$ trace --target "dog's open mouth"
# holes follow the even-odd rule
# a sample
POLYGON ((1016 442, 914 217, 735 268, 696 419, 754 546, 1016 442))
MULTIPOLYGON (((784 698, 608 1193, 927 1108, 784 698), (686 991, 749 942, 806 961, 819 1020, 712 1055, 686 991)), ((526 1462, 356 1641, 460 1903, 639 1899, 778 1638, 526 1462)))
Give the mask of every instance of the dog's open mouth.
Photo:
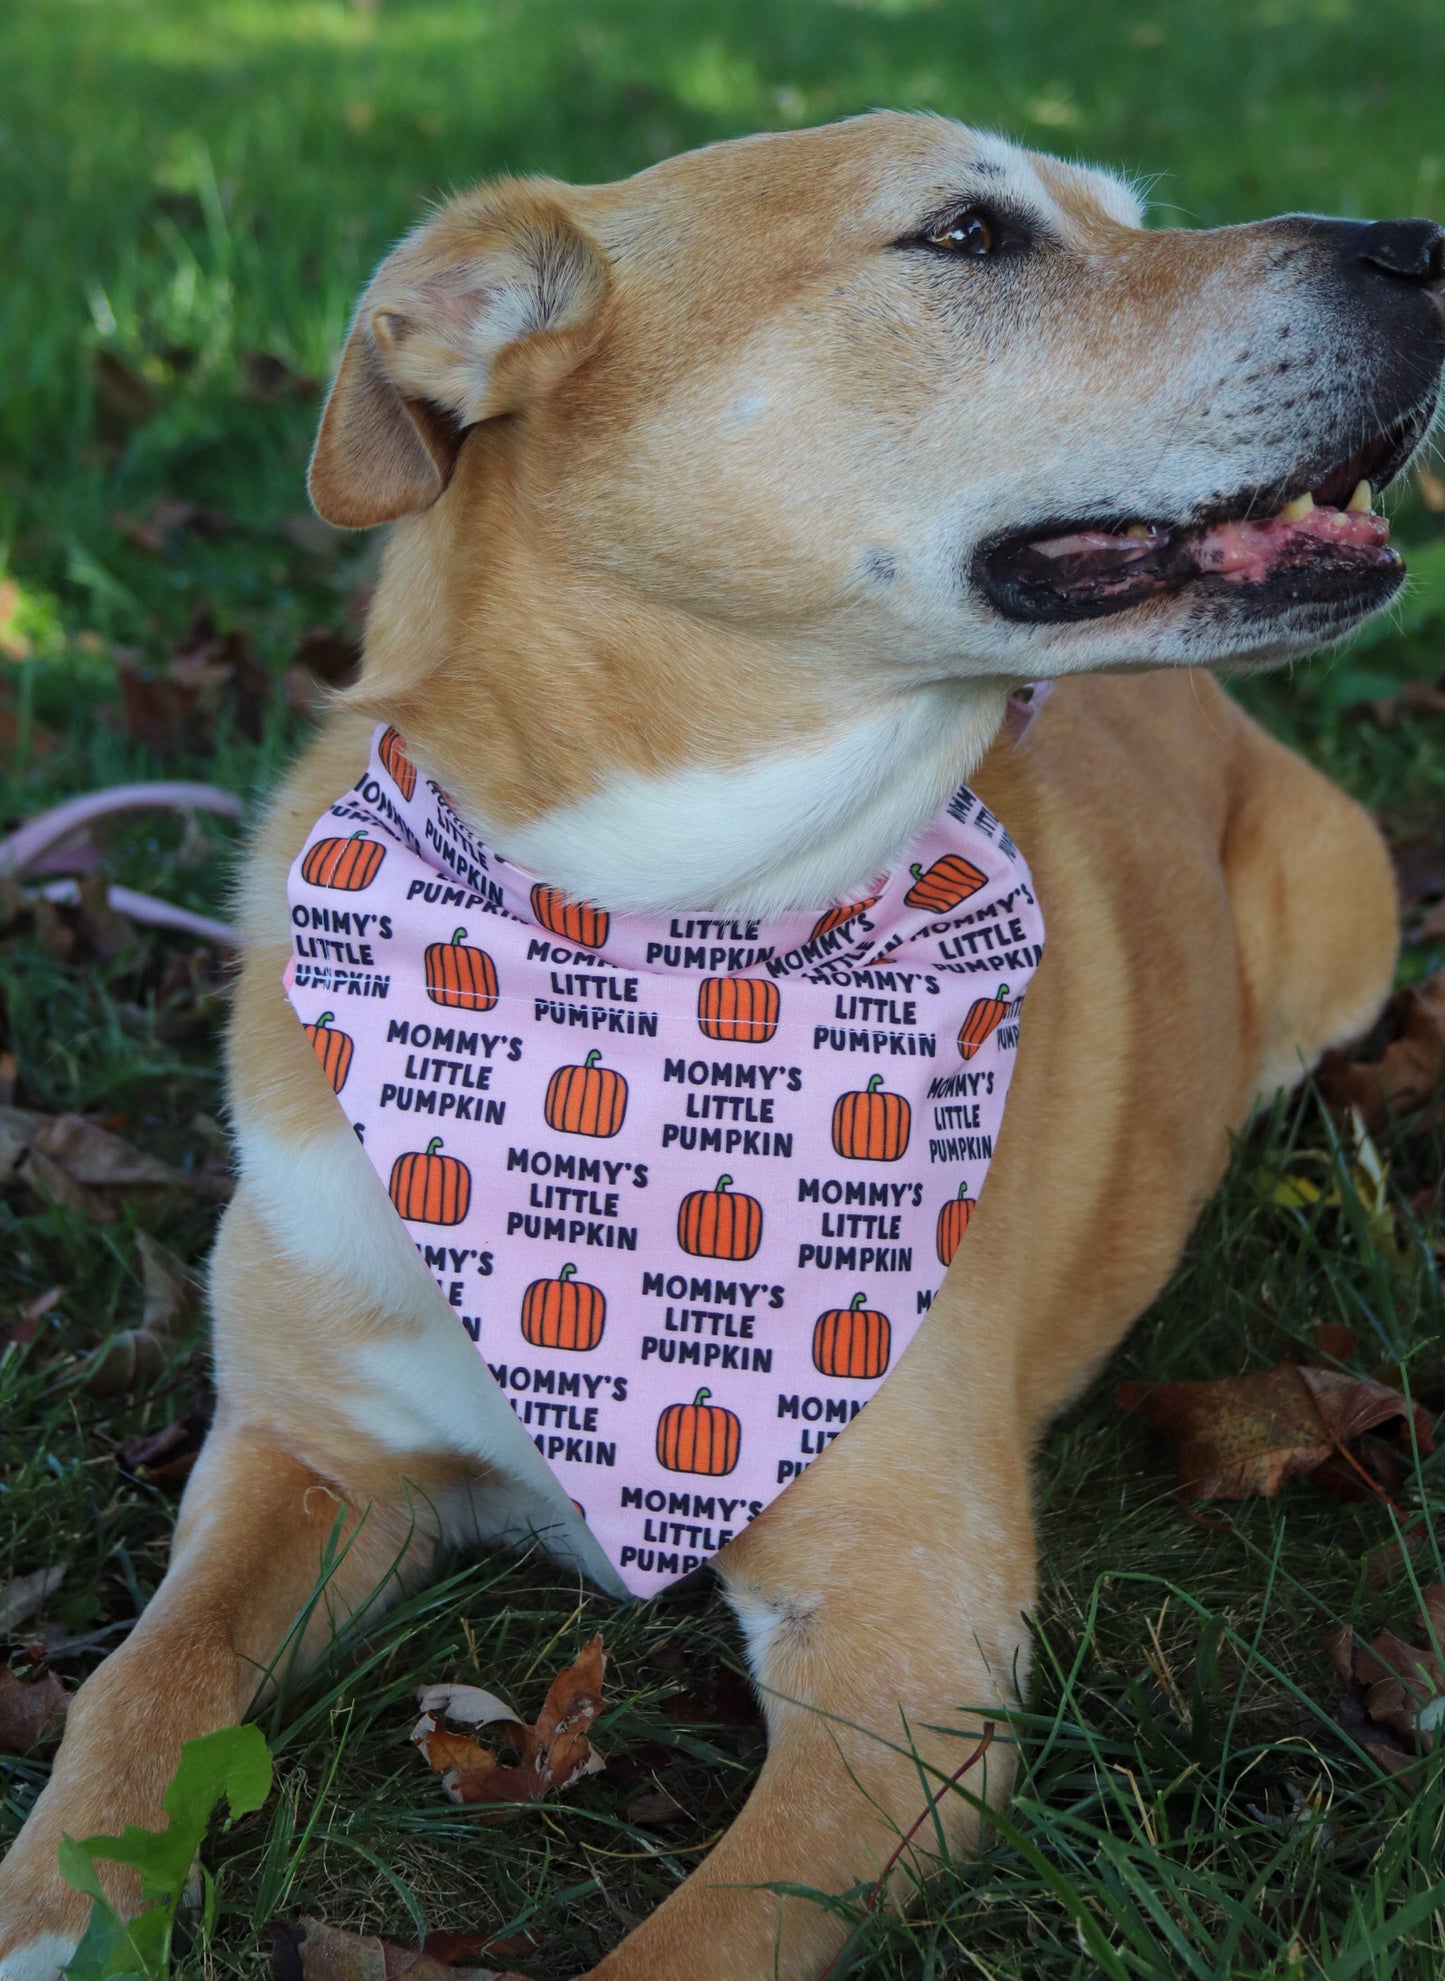
POLYGON ((1040 623, 1098 618, 1196 585, 1265 608, 1328 602, 1361 613, 1387 600, 1404 576, 1404 562, 1389 543, 1389 521, 1372 510, 1373 493, 1387 485, 1416 448, 1431 415, 1424 409, 1399 420, 1345 460, 1299 477, 1298 491, 1272 513, 1262 492, 1245 492, 1190 521, 1174 525, 1148 521, 1048 524, 1012 533, 982 549, 974 573, 996 607, 1007 617, 1040 623))

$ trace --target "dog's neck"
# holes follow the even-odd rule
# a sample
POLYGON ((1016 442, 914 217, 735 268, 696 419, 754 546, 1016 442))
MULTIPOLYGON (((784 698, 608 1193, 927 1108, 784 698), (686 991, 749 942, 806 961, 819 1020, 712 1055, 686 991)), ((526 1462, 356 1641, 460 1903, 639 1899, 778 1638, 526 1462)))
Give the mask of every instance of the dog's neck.
POLYGON ((438 558, 432 540, 408 545, 402 529, 392 544, 369 628, 366 666, 355 705, 395 724, 486 845, 572 895, 623 912, 763 913, 820 907, 868 891, 980 762, 1002 724, 1013 680, 932 678, 906 665, 871 628, 853 649, 725 626, 646 600, 590 575, 585 585, 491 539, 484 574, 438 558))
POLYGON ((573 894, 624 911, 701 911, 749 914, 816 908, 868 892, 979 763, 1002 720, 1008 685, 969 683, 917 687, 866 717, 840 723, 788 749, 723 768, 694 763, 651 777, 623 770, 591 794, 491 838, 500 852, 573 894))

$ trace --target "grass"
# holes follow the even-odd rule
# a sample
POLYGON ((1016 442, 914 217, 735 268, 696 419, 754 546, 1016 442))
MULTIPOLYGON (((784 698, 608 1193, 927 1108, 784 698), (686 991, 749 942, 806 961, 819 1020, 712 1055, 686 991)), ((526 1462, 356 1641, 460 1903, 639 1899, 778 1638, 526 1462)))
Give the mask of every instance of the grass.
MULTIPOLYGON (((1109 12, 1050 0, 679 5, 678 0, 372 0, 50 0, 43 9, 8 5, 0 77, 0 242, 9 276, 0 332, 0 810, 12 822, 66 793, 126 777, 195 774, 258 800, 304 728, 290 669, 303 632, 349 633, 374 553, 298 523, 314 398, 359 283, 387 244, 437 193, 500 169, 612 178, 690 143, 887 104, 937 108, 1152 178, 1159 217, 1209 225, 1285 208, 1445 216, 1438 95, 1445 17, 1433 0, 1172 0, 1109 12), (117 664, 156 688, 203 609, 253 660, 190 721, 124 719, 117 664), (162 496, 202 512, 149 551, 116 518, 145 519, 162 496)), ((930 1886, 912 1917, 861 1925, 855 1971, 903 1977, 1437 1976, 1445 1954, 1441 1768, 1428 1768, 1413 1795, 1382 1778, 1337 1729, 1323 1631, 1410 1623, 1409 1579, 1375 1589, 1361 1564, 1391 1526, 1386 1511, 1298 1486, 1200 1528, 1179 1513, 1167 1455, 1112 1403, 1117 1380, 1233 1374, 1310 1345, 1319 1320, 1344 1320, 1362 1337, 1352 1367, 1400 1369, 1436 1412, 1443 1402, 1438 1137, 1396 1134, 1384 1143, 1398 1242, 1357 1200, 1310 1098, 1256 1128, 1165 1294, 1040 1456, 1039 1676, 1021 1740, 1025 1785, 981 1857, 930 1886), (1261 1169, 1339 1177, 1338 1202, 1291 1209, 1259 1186, 1261 1169)), ((760 1746, 737 1703, 737 1644, 717 1603, 696 1597, 619 1612, 539 1561, 491 1557, 459 1567, 266 1711, 279 1785, 267 1808, 209 1847, 221 1894, 214 1945, 185 1956, 186 1975, 254 1975, 269 1918, 312 1912, 354 1929, 535 1931, 524 1969, 575 1972, 675 1885, 744 1798, 760 1746), (551 1672, 596 1627, 607 1631, 618 1687, 601 1741, 614 1765, 557 1807, 491 1830, 441 1801, 404 1741, 418 1682, 477 1673, 534 1709, 551 1672), (635 1795, 665 1786, 683 1811, 666 1829, 630 1820, 635 1795)), ((187 1190, 132 1200, 107 1224, 17 1188, 0 1193, 0 1335, 47 1288, 65 1289, 31 1340, 0 1355, 0 1579, 67 1557, 71 1571, 43 1620, 80 1641, 57 1655, 72 1680, 126 1627, 162 1575, 175 1502, 116 1466, 118 1443, 205 1406, 205 1351, 190 1335, 149 1387, 106 1402, 76 1390, 76 1358, 139 1315, 138 1222, 189 1262, 204 1258, 214 1208, 187 1190)), ((216 1157, 222 988, 202 953, 0 903, 0 1019, 24 1106, 93 1111, 183 1169, 216 1157)), ((1438 718, 1361 722, 1350 711, 1441 672, 1445 532, 1410 495, 1397 514, 1419 581, 1391 622, 1343 653, 1247 689, 1249 705, 1378 810, 1398 839, 1441 842, 1445 733, 1438 718)), ((222 913, 228 832, 145 822, 108 840, 112 879, 222 913)), ((17 1827, 43 1778, 44 1755, 1 1761, 0 1843, 17 1827)), ((1406 1510, 1442 1507, 1441 1461, 1421 1455, 1399 1497, 1406 1510)), ((1414 947, 1408 976, 1445 960, 1414 947)))

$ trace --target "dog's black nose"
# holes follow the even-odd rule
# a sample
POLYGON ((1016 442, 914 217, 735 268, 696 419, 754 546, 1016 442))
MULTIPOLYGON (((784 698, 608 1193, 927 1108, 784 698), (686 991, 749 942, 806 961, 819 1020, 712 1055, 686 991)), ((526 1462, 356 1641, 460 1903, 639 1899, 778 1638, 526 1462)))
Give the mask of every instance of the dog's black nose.
POLYGON ((1403 219, 1364 224, 1357 240, 1356 252, 1359 262, 1372 272, 1420 286, 1435 286, 1445 282, 1445 227, 1426 219, 1403 219))

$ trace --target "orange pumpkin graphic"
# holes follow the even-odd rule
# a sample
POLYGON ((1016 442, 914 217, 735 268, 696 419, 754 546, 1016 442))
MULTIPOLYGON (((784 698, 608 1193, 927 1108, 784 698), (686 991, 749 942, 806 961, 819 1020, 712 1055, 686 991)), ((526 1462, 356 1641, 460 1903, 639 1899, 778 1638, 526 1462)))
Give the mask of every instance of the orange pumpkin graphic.
POLYGON ((464 944, 466 930, 458 927, 449 942, 428 945, 424 959, 426 988, 429 999, 437 1004, 482 1012, 490 1011, 497 1003, 499 994, 497 974, 493 958, 481 949, 464 944))
POLYGON ((465 1163, 441 1153, 442 1137, 433 1137, 424 1152, 407 1152, 397 1157, 391 1170, 388 1188, 391 1201, 402 1216, 410 1220, 446 1226, 458 1224, 466 1217, 471 1195, 471 1174, 465 1163))
POLYGON ((372 883, 385 858, 385 848, 367 838, 364 831, 358 831, 347 838, 329 837, 315 843, 306 854, 302 864, 302 878, 311 885, 346 891, 361 891, 372 883))
POLYGON ((741 1420, 727 1408, 707 1402, 712 1392, 706 1387, 699 1389, 692 1402, 669 1405, 659 1417, 656 1438, 656 1453, 659 1464, 670 1470, 717 1476, 729 1474, 738 1462, 741 1439, 741 1420))
POLYGON ((404 738, 396 728, 389 726, 384 733, 378 748, 380 759, 405 799, 409 801, 414 793, 416 781, 416 767, 407 756, 404 738))
POLYGON ((875 905, 879 897, 874 896, 849 904, 844 904, 828 910, 817 921, 810 932, 809 941, 816 940, 842 926, 851 919, 875 905))
POLYGON ((601 1052, 595 1048, 587 1053, 584 1064, 559 1067, 550 1078, 543 1107, 547 1123, 558 1131, 604 1138, 613 1136, 620 1130, 625 1116, 628 1094, 627 1082, 619 1072, 600 1066, 601 1052))
POLYGON ((977 999, 971 1006, 959 1031, 957 1043, 961 1057, 966 1061, 971 1060, 1008 1013, 1009 994, 1006 986, 1000 986, 995 994, 977 999))
POLYGON ((820 1315, 815 1325, 812 1348, 815 1367, 826 1376, 856 1379, 877 1379, 888 1367, 891 1349, 891 1323, 885 1314, 865 1307, 865 1294, 859 1291, 848 1308, 829 1310, 820 1315))
POLYGON ((906 905, 923 908, 935 913, 945 912, 959 905, 986 884, 987 876, 959 854, 948 854, 937 860, 925 871, 916 863, 910 867, 913 883, 904 898, 906 905))
POLYGON ((565 1264, 556 1279, 537 1279, 525 1291, 520 1324, 525 1339, 535 1347, 583 1352, 596 1348, 605 1329, 606 1299, 600 1287, 575 1279, 576 1266, 565 1264))
POLYGON ((678 1218, 678 1242, 683 1250, 694 1255, 737 1261, 753 1258, 760 1246, 763 1226, 762 1205, 755 1197, 731 1191, 732 1177, 723 1174, 714 1189, 691 1192, 681 1200, 678 1218))
POLYGON ((765 1043, 773 1038, 779 1021, 780 993, 778 986, 769 980, 743 977, 704 978, 698 988, 698 1024, 703 1035, 713 1040, 742 1043, 765 1043))
POLYGON ((939 1212, 936 1229, 936 1250, 940 1263, 947 1267, 951 1262, 966 1231, 977 1202, 967 1196, 967 1183, 962 1183, 956 1197, 946 1201, 939 1212))
POLYGON ((574 901, 558 888, 538 883, 531 890, 531 906, 538 922, 552 933, 589 950, 599 950, 606 941, 610 919, 608 913, 592 904, 574 901))
POLYGON ((899 1094, 881 1091, 884 1076, 876 1074, 870 1078, 865 1089, 845 1092, 836 1100, 832 1118, 832 1141, 838 1154, 852 1159, 898 1161, 907 1150, 911 1124, 911 1109, 907 1100, 899 1094))
POLYGON ((333 1013, 326 1012, 313 1024, 305 1025, 304 1030, 334 1092, 338 1094, 343 1090, 350 1069, 354 1048, 354 1039, 343 1031, 333 1028, 333 1013))

